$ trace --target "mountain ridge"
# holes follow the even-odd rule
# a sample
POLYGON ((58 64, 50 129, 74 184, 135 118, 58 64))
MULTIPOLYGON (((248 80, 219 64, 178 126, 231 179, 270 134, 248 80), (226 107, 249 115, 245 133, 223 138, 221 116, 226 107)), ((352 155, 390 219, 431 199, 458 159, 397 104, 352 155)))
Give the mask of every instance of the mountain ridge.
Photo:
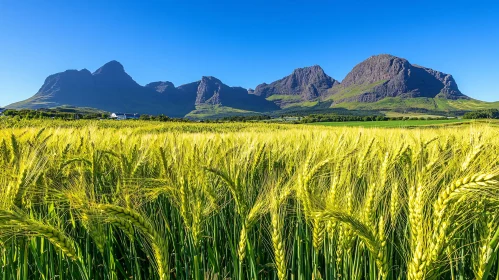
MULTIPOLYGON (((26 108, 30 109, 47 108, 65 105, 81 107, 91 107, 109 111, 126 111, 145 114, 163 114, 175 117, 183 117, 200 108, 207 110, 212 107, 234 108, 226 111, 237 112, 253 112, 257 113, 276 112, 288 108, 301 108, 312 113, 316 107, 323 109, 325 103, 332 107, 365 108, 367 103, 375 105, 386 99, 417 100, 421 98, 436 99, 455 104, 454 100, 473 100, 460 91, 452 75, 411 63, 406 59, 386 54, 382 54, 370 57, 356 65, 341 82, 327 75, 323 69, 318 65, 293 69, 291 74, 273 82, 259 84, 254 90, 229 86, 213 76, 202 76, 200 80, 178 86, 169 81, 158 81, 149 83, 143 86, 137 83, 126 71, 122 64, 114 60, 108 62, 93 72, 86 69, 78 70, 68 70, 48 76, 38 92, 28 99, 8 105, 6 108, 15 109, 26 108)), ((453 106, 443 106, 444 110, 453 110, 453 106)))
POLYGON ((332 98, 336 103, 347 102, 376 102, 387 97, 402 97, 408 98, 425 97, 430 98, 441 97, 454 100, 457 99, 469 99, 469 97, 461 93, 457 86, 457 84, 451 75, 428 68, 411 64, 407 59, 385 54, 372 56, 358 64, 351 70, 337 87, 333 87, 329 90, 328 97, 332 98), (357 91, 352 93, 352 90, 357 86, 357 91), (359 91, 358 87, 363 87, 359 91))
POLYGON ((268 98, 272 96, 282 96, 282 98, 274 98, 281 107, 291 102, 285 102, 291 99, 294 101, 304 102, 314 100, 321 97, 326 93, 328 89, 340 83, 338 81, 327 75, 319 65, 314 65, 314 66, 299 68, 295 69, 291 74, 269 84, 263 83, 256 87, 252 94, 268 98))
POLYGON ((248 94, 246 89, 239 87, 230 87, 224 84, 217 78, 209 76, 203 76, 199 81, 175 87, 172 82, 164 81, 153 82, 142 86, 135 82, 132 77, 127 74, 122 64, 114 60, 107 63, 92 73, 88 69, 76 70, 68 70, 50 75, 36 94, 26 100, 8 105, 7 108, 14 109, 35 109, 67 105, 81 107, 89 107, 112 111, 127 111, 145 114, 163 114, 175 117, 183 117, 200 105, 213 105, 235 107, 259 112, 263 110, 277 110, 278 108, 275 104, 260 97, 248 94))

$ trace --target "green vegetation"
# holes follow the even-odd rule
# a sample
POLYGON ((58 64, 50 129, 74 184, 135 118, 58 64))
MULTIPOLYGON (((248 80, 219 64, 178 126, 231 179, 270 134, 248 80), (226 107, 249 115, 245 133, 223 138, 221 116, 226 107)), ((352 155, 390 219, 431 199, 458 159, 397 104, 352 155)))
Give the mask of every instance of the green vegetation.
POLYGON ((301 96, 299 95, 279 95, 275 94, 277 95, 273 95, 267 98, 266 99, 266 100, 271 101, 281 101, 292 102, 296 102, 301 101, 301 96))
POLYGON ((325 114, 314 114, 303 117, 300 121, 303 123, 327 122, 345 122, 368 121, 384 121, 389 119, 382 115, 363 116, 351 115, 345 115, 325 114))
POLYGON ((319 103, 319 101, 301 101, 303 102, 290 103, 283 106, 283 108, 287 108, 287 109, 295 107, 299 107, 312 108, 318 105, 319 103))
POLYGON ((53 102, 46 102, 47 98, 35 95, 25 100, 17 102, 13 104, 9 105, 9 108, 15 109, 26 108, 50 108, 57 107, 58 104, 57 104, 53 102))
POLYGON ((484 102, 472 99, 468 100, 463 99, 457 100, 453 100, 442 98, 423 98, 425 97, 415 98, 388 97, 376 102, 371 103, 355 102, 336 103, 331 106, 338 108, 343 108, 351 110, 370 110, 395 112, 407 114, 416 113, 421 113, 439 115, 462 115, 468 111, 480 109, 488 109, 499 108, 499 102, 484 102))
POLYGON ((299 95, 273 95, 267 98, 265 98, 269 101, 273 101, 280 105, 282 109, 293 109, 295 108, 309 110, 307 109, 312 109, 318 105, 319 101, 318 100, 310 101, 302 101, 302 97, 299 95))
POLYGON ((350 110, 342 108, 331 108, 332 101, 318 101, 317 104, 311 107, 293 106, 269 113, 270 116, 276 117, 285 116, 300 117, 307 116, 313 114, 324 114, 345 115, 368 116, 373 115, 377 115, 381 114, 377 111, 363 110, 350 110))
MULTIPOLYGON (((232 117, 244 117, 269 116, 276 118, 283 116, 296 118, 313 115, 369 116, 383 115, 389 118, 405 117, 430 118, 463 116, 467 112, 479 110, 499 109, 499 102, 484 102, 471 99, 450 100, 443 98, 403 98, 399 97, 385 98, 377 102, 370 103, 364 102, 347 102, 335 103, 331 100, 301 101, 301 96, 291 95, 275 95, 269 98, 275 101, 282 101, 280 110, 265 113, 244 110, 218 105, 201 105, 186 115, 186 118, 197 121, 225 121, 232 117)), ((65 106, 55 108, 31 110, 7 111, 6 115, 29 119, 38 118, 56 118, 69 120, 86 118, 91 119, 104 118, 110 113, 90 108, 81 108, 65 106)), ((155 120, 158 119, 144 114, 143 120, 155 120)), ((375 87, 378 83, 370 85, 375 87)))
POLYGON ((400 118, 398 117, 407 118, 428 118, 430 119, 435 118, 439 118, 443 116, 439 115, 435 115, 422 113, 402 113, 391 111, 380 111, 382 114, 389 118, 400 118))
POLYGON ((239 122, 254 121, 258 121, 271 120, 271 117, 267 115, 256 115, 254 116, 232 116, 223 118, 219 121, 224 122, 239 122))
POLYGON ((370 110, 386 110, 393 111, 391 110, 404 111, 417 111, 413 109, 422 109, 428 111, 437 110, 438 108, 433 98, 410 98, 392 97, 388 97, 376 102, 371 103, 359 102, 347 102, 335 104, 333 106, 347 109, 370 110))
POLYGON ((259 113, 255 112, 238 109, 224 106, 214 105, 200 105, 196 106, 196 110, 192 111, 186 115, 186 118, 195 119, 220 119, 226 117, 233 116, 237 115, 238 116, 259 115, 259 113))
POLYGON ((497 109, 488 109, 484 110, 480 110, 466 113, 463 117, 465 119, 499 119, 499 110, 497 109))
POLYGON ((410 120, 394 120, 372 121, 359 121, 337 122, 318 122, 312 124, 318 125, 340 127, 377 127, 384 128, 409 127, 434 126, 442 126, 452 124, 460 124, 470 122, 466 120, 454 119, 448 119, 442 120, 438 119, 420 120, 408 119, 410 120))
POLYGON ((66 106, 49 109, 42 109, 32 110, 28 109, 16 110, 9 109, 4 111, 3 114, 5 116, 18 118, 23 119, 46 119, 50 118, 55 119, 74 120, 79 119, 99 119, 104 118, 104 119, 109 117, 109 113, 99 110, 91 108, 82 108, 66 106))
MULTIPOLYGON (((376 121, 375 126, 379 125, 384 126, 397 126, 406 124, 406 121, 435 121, 453 122, 460 121, 457 119, 450 119, 446 117, 439 116, 425 117, 420 117, 396 116, 388 117, 382 114, 370 115, 346 115, 329 113, 327 114, 313 114, 302 117, 299 120, 300 123, 320 123, 318 122, 329 123, 340 122, 346 124, 336 124, 336 126, 355 126, 359 125, 358 122, 365 122, 364 126, 373 126, 372 122, 376 121), (390 121, 392 124, 384 124, 385 121, 390 121)), ((425 122, 421 123, 425 125, 425 122)), ((329 125, 335 125, 334 123, 329 125)))
POLYGON ((468 100, 464 100, 462 99, 460 100, 446 100, 449 105, 458 110, 467 111, 477 110, 484 109, 499 109, 499 102, 486 102, 472 99, 468 100))
POLYGON ((494 279, 498 277, 499 211, 499 128, 483 123, 453 127, 401 129, 335 127, 249 123, 210 124, 131 121, 106 121, 18 120, 0 118, 0 278, 5 279, 231 279, 411 279, 494 279))
POLYGON ((340 85, 342 89, 337 92, 334 96, 330 96, 329 99, 333 99, 336 101, 340 102, 340 101, 348 98, 357 96, 370 91, 377 86, 381 85, 387 81, 385 80, 381 80, 374 83, 362 85, 353 85, 349 87, 344 87, 340 85))

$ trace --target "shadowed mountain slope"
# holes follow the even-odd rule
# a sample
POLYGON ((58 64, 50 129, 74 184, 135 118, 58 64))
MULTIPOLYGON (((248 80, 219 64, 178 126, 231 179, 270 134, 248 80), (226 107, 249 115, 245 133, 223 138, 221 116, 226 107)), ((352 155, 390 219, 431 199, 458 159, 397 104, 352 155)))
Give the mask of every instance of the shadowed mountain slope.
POLYGON ((203 76, 201 80, 176 87, 172 82, 164 81, 153 82, 143 86, 139 85, 125 71, 123 65, 116 61, 111 61, 92 73, 86 69, 80 70, 69 70, 48 76, 36 95, 6 107, 12 109, 27 109, 50 108, 64 106, 88 107, 113 112, 124 112, 156 115, 161 114, 173 117, 182 117, 192 115, 219 115, 263 113, 270 112, 274 114, 298 111, 302 114, 323 111, 331 106, 353 110, 408 111, 415 110, 438 111, 469 111, 478 106, 486 108, 497 106, 495 104, 474 100, 460 92, 456 82, 452 76, 435 70, 410 63, 405 59, 390 55, 384 54, 370 57, 353 68, 341 83, 327 75, 319 65, 295 69, 290 75, 269 84, 264 83, 257 86, 254 90, 228 86, 213 76, 203 76))
POLYGON ((405 59, 389 55, 378 55, 371 57, 357 65, 353 69, 340 84, 330 89, 328 94, 336 103, 347 102, 375 102, 388 97, 415 98, 421 97, 432 98, 444 98, 453 100, 460 99, 470 99, 460 92, 455 81, 451 75, 416 65, 412 65, 405 59))
POLYGON ((80 70, 69 70, 49 76, 36 94, 29 99, 9 105, 8 108, 15 109, 25 108, 29 109, 50 108, 66 105, 80 107, 90 107, 113 112, 129 112, 145 114, 162 114, 174 117, 183 117, 197 107, 194 106, 205 104, 226 106, 261 112, 279 109, 275 104, 260 97, 248 94, 247 90, 239 87, 230 87, 213 77, 203 77, 200 81, 175 88, 172 82, 154 82, 144 86, 137 84, 125 71, 123 66, 118 61, 111 61, 92 73, 86 69, 80 70))
POLYGON ((250 91, 251 94, 262 96, 270 100, 276 101, 281 107, 289 103, 308 101, 314 100, 323 96, 327 93, 329 89, 338 84, 339 82, 327 75, 321 67, 317 65, 314 66, 295 69, 292 74, 269 84, 264 83, 257 86, 254 91, 250 91))

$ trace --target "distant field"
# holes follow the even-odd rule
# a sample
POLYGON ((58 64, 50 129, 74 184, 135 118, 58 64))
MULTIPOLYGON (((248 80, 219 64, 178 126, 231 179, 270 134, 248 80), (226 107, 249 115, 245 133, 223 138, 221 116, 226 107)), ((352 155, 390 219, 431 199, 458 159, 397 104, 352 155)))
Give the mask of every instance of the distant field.
POLYGON ((402 113, 391 111, 380 111, 387 117, 393 118, 400 117, 405 117, 414 118, 412 117, 419 118, 436 118, 443 117, 440 115, 428 114, 424 113, 410 112, 406 113, 402 113))
POLYGON ((384 121, 366 121, 344 122, 325 122, 311 123, 315 125, 332 126, 342 127, 346 126, 351 127, 402 127, 425 126, 443 125, 450 124, 455 124, 468 122, 471 120, 452 119, 447 120, 416 120, 384 121))
POLYGON ((258 113, 250 111, 243 110, 230 107, 214 105, 199 105, 201 106, 196 106, 196 110, 192 111, 186 115, 187 118, 196 119, 209 119, 220 118, 237 115, 241 116, 254 115, 258 115, 258 113))
POLYGON ((349 109, 352 110, 368 110, 391 111, 396 110, 400 111, 402 109, 409 111, 414 110, 423 110, 441 112, 466 111, 470 111, 482 109, 488 109, 499 108, 499 102, 486 102, 472 99, 466 100, 452 100, 440 98, 426 98, 424 97, 412 98, 388 97, 376 102, 371 103, 353 102, 336 103, 332 105, 332 107, 349 109))

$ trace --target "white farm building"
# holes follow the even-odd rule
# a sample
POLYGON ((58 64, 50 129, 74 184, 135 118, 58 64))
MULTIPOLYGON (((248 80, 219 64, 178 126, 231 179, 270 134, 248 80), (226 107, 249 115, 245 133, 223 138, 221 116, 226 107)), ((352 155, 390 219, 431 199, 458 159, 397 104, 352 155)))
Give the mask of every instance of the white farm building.
POLYGON ((111 119, 120 120, 134 119, 138 119, 140 118, 140 114, 121 113, 120 113, 112 113, 110 116, 111 119))

